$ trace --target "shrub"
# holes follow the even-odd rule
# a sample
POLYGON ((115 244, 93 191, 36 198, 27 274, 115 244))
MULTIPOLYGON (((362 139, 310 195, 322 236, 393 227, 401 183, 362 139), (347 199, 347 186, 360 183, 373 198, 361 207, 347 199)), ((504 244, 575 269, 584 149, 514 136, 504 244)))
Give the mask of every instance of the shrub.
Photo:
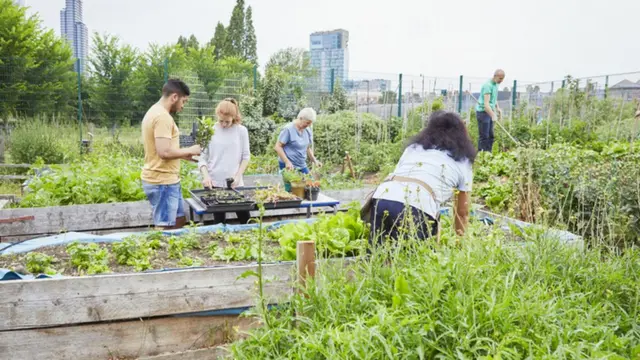
POLYGON ((319 116, 313 127, 315 150, 316 156, 322 161, 336 164, 342 163, 345 151, 349 151, 352 157, 356 158, 357 141, 361 144, 367 143, 372 144, 378 144, 382 142, 387 142, 391 140, 387 124, 386 122, 374 115, 366 113, 358 113, 351 111, 342 111, 329 115, 323 115, 319 116))
POLYGON ((261 155, 268 152, 273 144, 272 139, 273 135, 276 130, 276 125, 274 121, 268 118, 258 117, 260 118, 255 118, 245 117, 243 120, 243 125, 246 126, 249 133, 250 146, 252 155, 261 155))
POLYGON ((11 134, 8 151, 14 163, 20 163, 31 164, 35 162, 38 157, 41 157, 46 164, 59 164, 65 161, 64 147, 59 132, 55 130, 55 126, 50 126, 42 121, 32 120, 34 121, 26 121, 19 125, 11 134))

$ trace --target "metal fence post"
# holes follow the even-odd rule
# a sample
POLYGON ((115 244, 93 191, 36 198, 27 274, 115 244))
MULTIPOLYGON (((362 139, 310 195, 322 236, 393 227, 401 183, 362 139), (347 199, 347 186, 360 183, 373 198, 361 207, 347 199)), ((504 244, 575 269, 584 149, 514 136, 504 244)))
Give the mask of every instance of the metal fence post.
POLYGON ((402 78, 403 76, 401 72, 399 75, 399 82, 398 101, 398 117, 402 117, 402 78))
POLYGON ((562 80, 562 86, 561 84, 562 89, 564 89, 566 85, 566 80, 562 80))
POLYGON ((516 102, 517 86, 517 80, 514 80, 513 84, 512 97, 512 113, 513 113, 516 106, 516 102))
POLYGON ((82 133, 83 135, 82 126, 82 90, 81 83, 82 79, 81 70, 81 59, 77 59, 77 82, 78 90, 77 94, 78 98, 77 116, 79 127, 79 133, 80 137, 79 142, 80 156, 82 156, 82 150, 83 146, 82 141, 82 133))
POLYGON ((462 112, 462 102, 463 84, 463 75, 460 75, 459 87, 458 102, 457 111, 460 115, 462 112))
POLYGON ((257 65, 254 65, 253 72, 253 84, 254 96, 257 89, 257 65))
POLYGON ((330 93, 332 94, 334 93, 335 75, 335 69, 331 69, 330 76, 330 82, 331 80, 330 87, 330 93))
POLYGON ((608 94, 609 82, 609 76, 607 75, 605 79, 605 84, 604 99, 607 99, 608 94))
POLYGON ((169 66, 168 58, 165 58, 164 61, 164 83, 167 83, 168 81, 168 75, 169 77, 168 70, 168 64, 169 66))

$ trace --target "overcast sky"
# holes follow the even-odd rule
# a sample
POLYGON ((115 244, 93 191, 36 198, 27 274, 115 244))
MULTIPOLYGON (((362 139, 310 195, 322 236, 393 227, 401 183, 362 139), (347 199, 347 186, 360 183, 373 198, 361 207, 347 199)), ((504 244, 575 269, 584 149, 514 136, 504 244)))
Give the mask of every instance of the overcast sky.
MULTIPOLYGON (((350 32, 350 73, 364 72, 419 75, 456 77, 461 74, 483 78, 490 77, 496 67, 504 68, 508 79, 537 81, 561 79, 566 73, 579 77, 640 70, 640 0, 542 0, 528 1, 506 0, 385 0, 247 0, 246 4, 252 6, 258 44, 259 60, 262 66, 273 52, 286 47, 308 47, 310 32, 343 28, 350 32)), ((116 34, 127 43, 144 50, 150 42, 163 44, 176 41, 179 36, 194 34, 202 43, 212 37, 217 21, 227 24, 236 0, 84 0, 84 21, 91 32, 116 34)), ((59 12, 64 6, 65 0, 26 0, 32 12, 38 12, 45 25, 60 33, 59 12)))

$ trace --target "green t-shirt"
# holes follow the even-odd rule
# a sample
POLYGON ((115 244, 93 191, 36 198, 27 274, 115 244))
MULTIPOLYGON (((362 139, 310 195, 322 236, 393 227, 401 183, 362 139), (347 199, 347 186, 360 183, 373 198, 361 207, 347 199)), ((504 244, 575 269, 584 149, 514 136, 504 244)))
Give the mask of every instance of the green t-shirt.
POLYGON ((487 81, 482 87, 478 101, 477 108, 476 106, 476 111, 485 111, 484 106, 485 106, 484 99, 484 94, 490 94, 490 98, 489 107, 495 112, 498 93, 498 84, 491 80, 487 81))

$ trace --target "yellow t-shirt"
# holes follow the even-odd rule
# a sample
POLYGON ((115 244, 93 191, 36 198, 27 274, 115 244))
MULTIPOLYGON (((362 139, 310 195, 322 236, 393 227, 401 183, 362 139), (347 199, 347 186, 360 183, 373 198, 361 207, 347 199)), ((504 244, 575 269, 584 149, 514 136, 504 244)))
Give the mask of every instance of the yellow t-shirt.
POLYGON ((172 117, 166 109, 159 104, 154 104, 148 111, 143 119, 141 127, 145 154, 144 161, 144 166, 141 175, 141 179, 148 183, 154 184, 169 185, 179 183, 180 159, 164 160, 159 157, 156 151, 155 138, 166 138, 171 139, 171 149, 179 149, 179 130, 172 117))

